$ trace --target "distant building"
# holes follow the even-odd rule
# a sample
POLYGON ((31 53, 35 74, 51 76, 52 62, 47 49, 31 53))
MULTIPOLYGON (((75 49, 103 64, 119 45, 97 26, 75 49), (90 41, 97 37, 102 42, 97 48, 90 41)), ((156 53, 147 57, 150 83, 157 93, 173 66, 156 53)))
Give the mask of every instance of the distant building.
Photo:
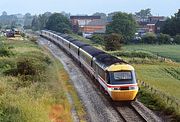
POLYGON ((85 25, 81 28, 82 32, 91 33, 105 33, 106 27, 106 21, 104 20, 99 19, 101 20, 94 20, 90 22, 86 25, 85 25))
POLYGON ((100 16, 71 16, 70 19, 73 27, 73 31, 76 32, 81 31, 79 32, 86 33, 105 33, 106 26, 107 22, 104 20, 102 20, 100 16))
POLYGON ((148 32, 159 33, 161 32, 161 28, 164 23, 165 22, 167 18, 163 16, 153 16, 149 17, 146 21, 142 21, 142 20, 136 22, 139 24, 137 31, 138 30, 139 35, 143 35, 143 34, 148 32))

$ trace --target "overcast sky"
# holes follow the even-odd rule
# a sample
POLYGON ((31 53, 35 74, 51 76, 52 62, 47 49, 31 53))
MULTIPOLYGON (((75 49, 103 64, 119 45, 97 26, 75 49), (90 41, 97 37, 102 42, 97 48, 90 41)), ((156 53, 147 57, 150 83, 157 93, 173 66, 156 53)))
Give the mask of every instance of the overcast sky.
POLYGON ((115 11, 121 11, 130 13, 134 13, 142 9, 149 8, 151 8, 152 12, 153 15, 157 15, 170 16, 175 14, 180 7, 180 0, 1 0, 0 3, 0 12, 1 14, 4 10, 5 11, 9 14, 21 13, 24 14, 28 12, 32 13, 33 14, 38 14, 43 13, 48 11, 51 12, 59 12, 64 11, 75 15, 76 14, 87 14, 89 15, 94 13, 98 11, 99 12, 109 13, 115 11))

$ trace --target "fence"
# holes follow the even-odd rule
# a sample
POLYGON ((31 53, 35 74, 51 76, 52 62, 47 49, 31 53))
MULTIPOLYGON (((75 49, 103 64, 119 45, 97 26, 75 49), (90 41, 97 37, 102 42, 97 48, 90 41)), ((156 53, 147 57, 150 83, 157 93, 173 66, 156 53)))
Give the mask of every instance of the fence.
POLYGON ((146 87, 144 88, 148 90, 151 92, 151 93, 156 95, 162 99, 165 103, 171 107, 172 107, 176 110, 180 112, 180 100, 172 96, 170 96, 161 91, 154 88, 147 83, 143 81, 138 81, 140 86, 146 87))

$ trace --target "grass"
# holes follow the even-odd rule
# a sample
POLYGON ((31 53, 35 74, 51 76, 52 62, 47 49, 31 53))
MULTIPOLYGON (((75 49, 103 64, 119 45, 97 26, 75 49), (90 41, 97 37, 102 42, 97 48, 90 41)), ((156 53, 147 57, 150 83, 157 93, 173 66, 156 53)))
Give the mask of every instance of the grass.
POLYGON ((72 121, 71 114, 71 106, 67 98, 66 93, 67 91, 73 96, 73 100, 79 116, 81 121, 85 121, 84 117, 85 113, 82 105, 74 88, 68 81, 69 80, 68 75, 64 69, 62 64, 58 61, 53 58, 48 51, 39 47, 32 42, 28 41, 29 40, 17 39, 9 40, 5 38, 1 38, 0 41, 2 43, 7 47, 7 51, 13 52, 13 55, 5 56, 0 56, 0 122, 7 122, 11 121, 18 122, 26 122, 24 121, 33 122, 50 122, 65 121, 70 122, 72 121))
POLYGON ((169 58, 175 61, 180 62, 180 45, 124 45, 123 50, 129 51, 140 50, 151 52, 156 55, 158 55, 164 57, 169 58))
POLYGON ((166 114, 166 121, 171 121, 176 122, 180 121, 180 115, 179 115, 180 113, 178 113, 177 108, 174 108, 168 105, 167 104, 162 98, 155 94, 152 94, 151 91, 146 89, 147 88, 141 87, 141 90, 139 91, 139 95, 138 99, 143 103, 149 108, 154 111, 161 116, 162 114, 166 114))
POLYGON ((138 79, 146 82, 163 92, 169 95, 179 99, 180 97, 180 88, 179 90, 180 82, 180 78, 179 80, 180 72, 180 64, 168 63, 157 63, 153 64, 133 64, 136 70, 137 75, 138 79))

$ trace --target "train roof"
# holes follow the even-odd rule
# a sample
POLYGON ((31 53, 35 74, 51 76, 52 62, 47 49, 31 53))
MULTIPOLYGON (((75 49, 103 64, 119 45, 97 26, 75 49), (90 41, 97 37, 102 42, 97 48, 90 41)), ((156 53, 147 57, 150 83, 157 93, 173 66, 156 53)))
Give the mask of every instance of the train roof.
POLYGON ((93 56, 93 57, 98 55, 101 54, 105 53, 105 52, 99 49, 95 48, 91 46, 86 46, 81 48, 88 53, 92 56, 93 56))
POLYGON ((72 43, 81 48, 81 47, 88 46, 89 46, 89 45, 83 42, 76 40, 77 41, 73 41, 72 43))
POLYGON ((105 53, 103 54, 101 54, 95 57, 96 58, 96 62, 101 65, 103 65, 104 68, 105 66, 105 68, 111 65, 118 63, 120 64, 125 63, 127 64, 127 62, 123 61, 123 60, 109 54, 105 53))
POLYGON ((67 34, 60 34, 60 36, 64 38, 69 37, 67 34))
POLYGON ((68 41, 73 42, 73 41, 77 41, 77 40, 71 37, 68 39, 68 41))

